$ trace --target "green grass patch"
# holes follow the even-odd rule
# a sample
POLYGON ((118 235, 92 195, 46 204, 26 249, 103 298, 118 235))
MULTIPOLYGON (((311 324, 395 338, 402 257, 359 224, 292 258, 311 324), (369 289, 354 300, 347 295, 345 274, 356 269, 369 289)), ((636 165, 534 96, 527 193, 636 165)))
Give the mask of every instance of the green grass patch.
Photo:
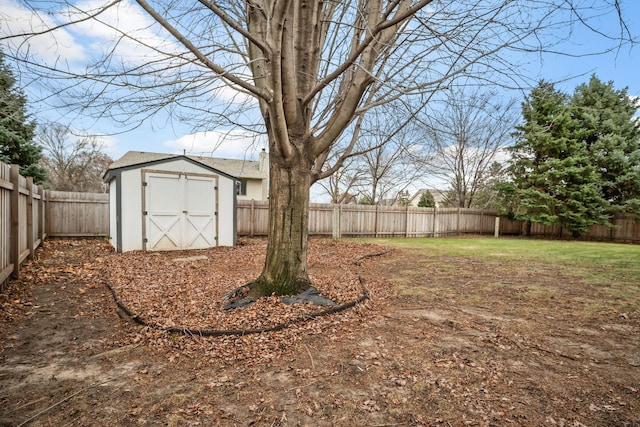
MULTIPOLYGON (((472 261, 503 261, 507 267, 511 265, 515 268, 526 269, 532 272, 541 267, 548 271, 555 270, 565 275, 576 277, 584 284, 596 286, 613 297, 631 301, 640 299, 640 245, 618 244, 611 243, 531 239, 519 238, 426 238, 409 239, 396 238, 367 240, 369 242, 382 244, 418 252, 427 258, 434 257, 443 257, 462 258, 472 261)), ((458 274, 464 274, 462 270, 458 274)))
POLYGON ((478 259, 504 259, 522 261, 530 260, 551 264, 584 267, 590 269, 596 268, 609 269, 624 277, 640 280, 640 245, 588 242, 566 241, 553 241, 530 239, 504 238, 421 238, 419 239, 378 239, 369 241, 382 244, 421 251, 427 256, 447 256, 464 257, 478 259))

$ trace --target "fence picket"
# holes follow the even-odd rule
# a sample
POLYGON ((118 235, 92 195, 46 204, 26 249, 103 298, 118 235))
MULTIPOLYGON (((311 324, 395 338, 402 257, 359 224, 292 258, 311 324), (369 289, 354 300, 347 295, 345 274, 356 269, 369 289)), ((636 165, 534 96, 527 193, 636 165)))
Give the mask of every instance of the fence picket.
POLYGON ((20 176, 18 165, 7 165, 0 162, 0 289, 2 289, 9 278, 20 278, 20 265, 25 258, 30 257, 41 242, 42 236, 39 229, 39 223, 41 206, 46 200, 38 193, 38 187, 33 184, 33 179, 20 176))
POLYGON ((47 191, 48 206, 47 213, 47 235, 55 237, 105 237, 109 235, 109 195, 102 193, 89 193, 54 191, 47 191))
MULTIPOLYGON (((351 237, 439 237, 458 234, 521 235, 524 229, 523 223, 503 217, 496 221, 497 213, 491 210, 448 208, 431 208, 359 205, 352 204, 342 205, 310 203, 309 235, 351 237)), ((260 201, 237 201, 238 236, 266 236, 268 232, 268 202, 260 201)), ((640 224, 631 216, 620 215, 613 219, 614 228, 603 226, 593 226, 583 237, 587 240, 604 240, 634 243, 640 243, 640 224)), ((546 226, 534 223, 531 236, 571 238, 570 234, 556 226, 546 226)))

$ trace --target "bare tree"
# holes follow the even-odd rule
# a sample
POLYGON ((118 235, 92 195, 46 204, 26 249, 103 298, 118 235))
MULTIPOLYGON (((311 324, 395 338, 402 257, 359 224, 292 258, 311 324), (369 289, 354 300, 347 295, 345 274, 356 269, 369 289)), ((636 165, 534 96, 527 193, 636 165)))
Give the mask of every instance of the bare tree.
POLYGON ((415 162, 412 151, 416 146, 415 134, 407 127, 398 127, 391 119, 372 128, 377 130, 368 135, 364 135, 362 139, 365 146, 374 147, 364 151, 359 158, 363 172, 360 184, 360 193, 369 204, 395 204, 402 196, 407 188, 422 176, 423 163, 415 162))
MULTIPOLYGON (((483 80, 514 86, 524 83, 516 72, 518 53, 549 49, 577 26, 589 26, 589 22, 603 14, 620 12, 619 0, 549 2, 542 0, 484 2, 477 0, 207 0, 188 2, 180 0, 136 0, 134 4, 116 0, 92 9, 81 9, 73 3, 23 1, 24 6, 39 14, 38 27, 26 34, 10 34, 1 38, 10 48, 11 56, 47 78, 46 83, 64 83, 55 93, 83 103, 78 106, 130 124, 166 109, 177 119, 194 120, 198 128, 211 128, 223 123, 268 134, 270 157, 270 226, 266 262, 254 289, 259 294, 296 292, 310 284, 307 268, 309 185, 331 174, 356 151, 356 138, 345 138, 345 132, 356 132, 359 119, 391 102, 401 102, 413 113, 424 106, 431 95, 458 77, 474 75, 483 80), (62 34, 73 24, 82 25, 100 23, 114 35, 114 42, 95 63, 82 68, 64 61, 45 62, 32 56, 29 41, 44 33, 62 34), (129 28, 133 15, 142 9, 147 15, 136 28, 129 28), (121 13, 119 21, 112 16, 121 13)), ((613 40, 632 39, 623 22, 611 36, 613 40)))
POLYGON ((63 191, 94 192, 106 192, 106 187, 102 181, 102 176, 113 161, 108 155, 103 152, 103 145, 98 136, 86 134, 82 135, 73 135, 68 127, 58 124, 49 124, 40 127, 37 138, 39 145, 43 147, 43 156, 41 163, 48 172, 48 181, 44 184, 54 190, 63 191))
MULTIPOLYGON (((316 183, 321 186, 334 204, 351 203, 356 200, 359 194, 359 186, 365 175, 365 171, 363 170, 361 165, 357 163, 355 158, 352 157, 343 161, 343 165, 332 174, 326 178, 316 183)), ((336 159, 327 159, 330 161, 336 159)))
POLYGON ((381 106, 366 114, 359 115, 350 129, 345 132, 349 139, 336 141, 330 158, 326 159, 325 164, 334 165, 329 169, 324 170, 322 175, 327 177, 317 183, 327 190, 345 188, 346 192, 337 192, 343 195, 348 191, 350 196, 359 197, 359 201, 369 204, 378 204, 383 201, 391 203, 395 202, 399 193, 403 191, 421 175, 422 162, 415 162, 411 154, 419 144, 416 140, 415 127, 411 125, 414 120, 414 111, 408 110, 401 102, 391 102, 381 106), (399 113, 404 110, 406 114, 399 113))
POLYGON ((519 119, 514 100, 504 102, 491 92, 482 92, 476 89, 473 93, 465 94, 463 90, 447 90, 443 107, 427 114, 420 120, 425 138, 430 142, 427 146, 430 151, 422 154, 431 174, 448 182, 449 186, 445 203, 450 206, 468 208, 476 205, 478 192, 484 188, 488 176, 500 159, 501 152, 511 141, 511 136, 519 119))

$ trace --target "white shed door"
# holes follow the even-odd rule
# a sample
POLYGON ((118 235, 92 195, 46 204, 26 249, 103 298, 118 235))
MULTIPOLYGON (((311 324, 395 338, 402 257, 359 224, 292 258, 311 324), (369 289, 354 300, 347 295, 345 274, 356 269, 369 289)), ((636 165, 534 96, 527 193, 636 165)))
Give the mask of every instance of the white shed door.
POLYGON ((145 183, 145 206, 144 210, 145 234, 145 250, 155 250, 196 249, 216 246, 217 232, 217 177, 206 175, 188 175, 176 173, 175 172, 146 172, 143 178, 145 183))

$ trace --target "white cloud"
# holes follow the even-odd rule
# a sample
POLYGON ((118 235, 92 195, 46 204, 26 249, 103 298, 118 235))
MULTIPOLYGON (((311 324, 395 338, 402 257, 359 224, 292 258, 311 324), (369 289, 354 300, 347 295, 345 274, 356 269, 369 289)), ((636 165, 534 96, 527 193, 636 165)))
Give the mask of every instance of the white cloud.
POLYGON ((238 90, 231 86, 227 85, 222 85, 213 92, 215 98, 221 101, 226 103, 241 104, 256 106, 258 105, 257 100, 252 96, 238 90))
MULTIPOLYGON (((178 44, 147 14, 131 0, 74 0, 55 2, 24 2, 24 8, 18 0, 0 0, 0 40, 0 48, 19 56, 28 54, 33 63, 83 75, 88 70, 99 73, 100 66, 112 66, 133 69, 149 64, 138 70, 140 76, 152 78, 154 69, 163 75, 174 66, 183 65, 186 76, 191 70, 194 75, 202 69, 186 62, 185 56, 171 56, 179 52, 184 53, 184 48, 178 44), (34 32, 46 32, 37 36, 6 37, 34 32), (80 21, 47 33, 52 28, 74 21, 80 21), (93 19, 81 20, 99 11, 103 11, 93 19), (105 10, 108 3, 113 5, 105 10)), ((160 139, 167 141, 164 145, 179 154, 184 150, 191 153, 236 158, 257 157, 257 153, 267 145, 262 138, 240 131, 220 132, 216 131, 183 136, 179 139, 169 140, 173 135, 160 139)), ((197 99, 213 109, 222 108, 238 108, 245 112, 258 106, 256 100, 219 80, 197 99)), ((107 117, 84 127, 85 117, 60 109, 50 110, 47 103, 38 104, 38 117, 69 124, 76 128, 99 128, 101 134, 117 134, 120 130, 107 117)), ((135 131, 101 138, 105 141, 105 152, 115 158, 128 149, 147 149, 147 138, 135 131)), ((46 99, 55 105, 57 95, 52 95, 46 80, 38 81, 37 73, 25 66, 24 81, 43 83, 29 86, 26 90, 31 102, 46 99)), ((243 58, 229 52, 222 52, 214 58, 223 65, 228 65, 235 74, 250 82, 250 71, 243 63, 243 58)), ((70 100, 62 99, 61 103, 65 104, 70 100)), ((114 91, 106 91, 112 96, 114 91)))
MULTIPOLYGON (((61 58, 69 62, 82 61, 86 59, 86 52, 84 47, 76 41, 72 35, 64 28, 56 31, 28 37, 21 37, 5 39, 0 42, 12 51, 26 52, 51 64, 61 58)), ((37 13, 18 4, 12 0, 0 0, 0 37, 22 34, 37 33, 44 31, 57 25, 52 16, 44 13, 37 13)))
MULTIPOLYGON (((100 52, 115 47, 115 54, 129 63, 140 64, 159 59, 164 56, 155 50, 171 53, 178 53, 178 46, 170 42, 167 36, 158 25, 154 25, 155 21, 142 10, 129 1, 124 0, 106 9, 94 19, 83 21, 73 25, 72 30, 76 36, 84 41, 90 48, 91 52, 100 52)), ((109 2, 102 0, 89 0, 76 3, 76 11, 69 13, 66 19, 73 20, 78 20, 90 13, 104 9, 109 2)))
POLYGON ((119 141, 117 137, 110 135, 97 135, 97 136, 102 144, 102 151, 107 154, 114 159, 120 156, 121 150, 118 145, 119 141))
MULTIPOLYGON (((36 10, 22 6, 15 0, 0 0, 0 37, 15 36, 0 42, 6 46, 8 51, 30 56, 33 61, 50 67, 83 74, 86 66, 93 70, 93 64, 100 64, 104 58, 110 59, 101 65, 122 64, 125 69, 148 65, 144 72, 163 71, 180 65, 197 73, 201 70, 186 62, 189 58, 183 56, 185 48, 174 41, 158 23, 131 0, 124 0, 114 3, 110 0, 85 0, 56 3, 36 3, 43 8, 36 10), (73 24, 47 32, 51 29, 71 22, 73 24), (27 36, 34 32, 46 32, 41 35, 27 36), (60 4, 67 4, 64 8, 53 8, 60 4)), ((209 94, 225 104, 257 105, 252 97, 220 81, 218 87, 209 94)), ((251 82, 250 70, 239 55, 228 52, 220 52, 215 59, 221 66, 226 67, 239 77, 251 82)))
POLYGON ((87 137, 90 138, 95 138, 99 145, 99 150, 113 158, 121 157, 121 150, 119 146, 119 140, 117 136, 94 132, 90 131, 90 130, 70 128, 67 137, 67 141, 71 144, 74 140, 87 137))
POLYGON ((187 154, 242 159, 256 158, 260 151, 267 148, 266 136, 257 134, 253 134, 242 130, 230 130, 228 131, 216 131, 200 132, 183 136, 175 140, 170 140, 163 143, 164 146, 169 148, 173 153, 180 154, 184 152, 187 154))
POLYGON ((122 59, 124 63, 140 64, 159 59, 161 55, 157 50, 174 54, 178 49, 146 13, 128 0, 124 0, 106 8, 110 2, 103 0, 88 0, 69 4, 66 9, 44 10, 35 10, 23 7, 14 0, 0 0, 0 37, 17 36, 1 42, 12 51, 30 55, 36 60, 51 66, 70 63, 70 67, 86 65, 92 59, 98 59, 113 49, 116 59, 122 59), (69 22, 73 24, 37 36, 19 35, 46 31, 69 22), (92 19, 85 19, 91 15, 97 15, 92 19))
POLYGON ((75 28, 79 30, 80 33, 86 30, 91 30, 91 36, 96 38, 109 39, 120 33, 137 33, 147 28, 154 21, 138 8, 134 6, 128 1, 122 1, 110 7, 106 8, 110 1, 96 0, 88 0, 76 3, 74 11, 70 11, 67 15, 69 20, 79 19, 102 10, 94 19, 75 24, 75 28))

